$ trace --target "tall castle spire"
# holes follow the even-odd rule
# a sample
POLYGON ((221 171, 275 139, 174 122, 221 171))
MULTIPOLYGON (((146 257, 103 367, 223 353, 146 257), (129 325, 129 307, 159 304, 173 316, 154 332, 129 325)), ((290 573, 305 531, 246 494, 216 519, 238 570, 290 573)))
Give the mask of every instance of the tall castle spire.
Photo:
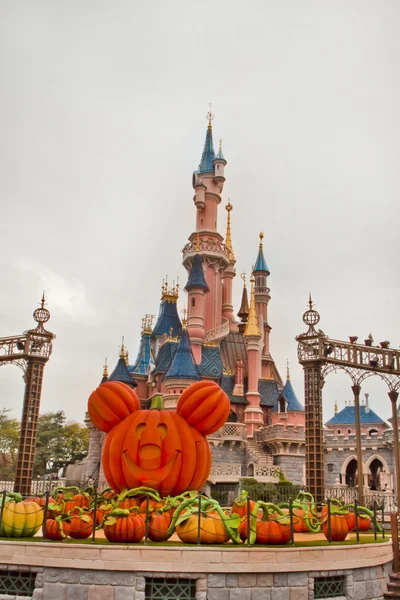
POLYGON ((208 122, 208 126, 203 150, 200 162, 198 169, 198 174, 209 173, 214 173, 214 161, 216 157, 213 144, 212 127, 212 120, 214 119, 214 115, 211 111, 211 103, 210 105, 210 109, 207 114, 208 122))
POLYGON ((256 337, 261 338, 262 336, 259 325, 256 309, 255 299, 254 284, 254 276, 253 274, 251 280, 250 278, 251 285, 250 306, 248 318, 245 329, 244 334, 245 337, 256 337))
POLYGON ((232 263, 236 262, 232 245, 231 232, 230 212, 234 210, 229 198, 227 205, 226 204, 225 208, 228 214, 227 215, 227 229, 225 239, 225 245, 228 250, 229 258, 232 263))

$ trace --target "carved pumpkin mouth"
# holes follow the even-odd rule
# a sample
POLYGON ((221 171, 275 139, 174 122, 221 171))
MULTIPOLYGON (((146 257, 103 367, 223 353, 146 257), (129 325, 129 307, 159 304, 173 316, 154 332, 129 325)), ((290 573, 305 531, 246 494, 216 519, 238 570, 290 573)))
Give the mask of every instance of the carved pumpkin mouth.
POLYGON ((180 451, 176 449, 176 454, 162 467, 151 469, 147 468, 147 469, 141 467, 132 461, 126 449, 123 453, 123 457, 129 470, 133 476, 139 480, 144 483, 150 481, 159 483, 163 481, 171 472, 180 451))

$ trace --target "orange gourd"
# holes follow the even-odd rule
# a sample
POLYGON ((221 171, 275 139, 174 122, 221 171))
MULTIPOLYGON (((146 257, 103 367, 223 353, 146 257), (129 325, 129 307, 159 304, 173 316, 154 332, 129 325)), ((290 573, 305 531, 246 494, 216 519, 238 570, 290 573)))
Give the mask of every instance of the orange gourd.
POLYGON ((256 527, 256 544, 268 544, 277 545, 286 544, 291 540, 290 524, 282 524, 274 520, 258 520, 256 527))
POLYGON ((127 385, 123 383, 114 381, 107 381, 99 386, 91 395, 88 402, 88 412, 91 420, 96 427, 104 432, 108 432, 115 426, 131 414, 140 409, 140 402, 138 397, 134 391, 127 385))
MULTIPOLYGON (((330 518, 331 534, 331 541, 344 541, 347 536, 348 532, 348 527, 346 519, 344 515, 331 514, 330 518)), ((322 530, 326 538, 329 539, 328 522, 328 516, 322 525, 322 530)))
MULTIPOLYGON (((209 382, 198 382, 191 385, 182 395, 184 401, 181 405, 184 415, 164 410, 161 396, 153 397, 151 410, 135 410, 115 426, 102 431, 109 431, 104 445, 102 459, 104 472, 108 482, 116 492, 143 486, 151 487, 159 492, 161 496, 176 496, 188 490, 199 490, 208 478, 211 466, 211 453, 206 435, 218 429, 225 421, 229 413, 229 399, 216 383, 209 382), (204 411, 199 412, 205 404, 204 411)), ((100 393, 106 384, 102 384, 96 391, 100 393)))
POLYGON ((177 406, 177 412, 182 418, 186 419, 188 424, 196 428, 202 435, 208 435, 216 431, 222 427, 228 418, 230 409, 230 403, 225 392, 221 389, 219 385, 212 381, 202 380, 191 385, 183 392, 179 399, 177 406))
POLYGON ((69 536, 74 539, 84 539, 89 538, 93 531, 93 518, 88 514, 83 514, 83 509, 76 508, 70 516, 69 521, 69 536))
POLYGON ((117 509, 110 513, 104 523, 104 534, 107 540, 111 542, 130 543, 135 543, 139 542, 143 539, 145 532, 145 525, 143 520, 134 514, 130 514, 128 510, 124 509, 117 509))
POLYGON ((162 514, 155 512, 149 516, 148 536, 151 541, 160 542, 168 540, 170 536, 168 530, 171 520, 171 516, 167 513, 162 514))
POLYGON ((56 541, 61 541, 67 537, 69 533, 70 525, 67 521, 62 521, 62 525, 57 521, 53 519, 46 519, 46 528, 43 523, 42 528, 43 534, 45 529, 45 535, 46 539, 56 541))
MULTIPOLYGON (((200 517, 200 543, 205 544, 221 544, 226 542, 229 538, 219 514, 214 512, 204 515, 203 513, 200 517)), ((181 541, 192 544, 197 544, 198 538, 199 518, 197 514, 193 514, 176 526, 176 532, 181 541)))

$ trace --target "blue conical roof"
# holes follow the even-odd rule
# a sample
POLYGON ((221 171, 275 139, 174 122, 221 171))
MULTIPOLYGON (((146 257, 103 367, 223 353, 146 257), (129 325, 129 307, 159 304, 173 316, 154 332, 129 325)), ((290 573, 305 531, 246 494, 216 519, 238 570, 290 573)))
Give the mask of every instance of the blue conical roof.
POLYGON ((195 288, 201 288, 205 293, 209 291, 205 278, 200 255, 197 252, 194 257, 188 280, 188 281, 184 289, 189 292, 191 290, 195 288))
POLYGON ((260 242, 259 250, 256 262, 254 267, 253 272, 266 272, 269 276, 270 272, 269 269, 266 263, 264 255, 263 250, 262 244, 260 242))
POLYGON ((137 387, 137 383, 133 377, 130 373, 126 364, 125 358, 120 357, 118 361, 116 366, 111 374, 108 379, 110 381, 116 381, 120 382, 125 383, 133 387, 137 387))
POLYGON ((210 124, 207 129, 206 137, 202 155, 200 163, 198 169, 197 173, 214 173, 214 168, 213 162, 215 159, 215 154, 213 145, 212 128, 210 124))
POLYGON ((183 330, 176 352, 168 372, 165 374, 164 379, 184 379, 199 380, 201 379, 196 365, 194 359, 187 330, 183 330))
POLYGON ((129 372, 137 374, 146 375, 148 374, 149 368, 152 361, 151 352, 151 347, 150 343, 151 339, 151 333, 143 333, 141 340, 139 349, 137 357, 134 365, 128 368, 129 372))
POLYGON ((182 329, 181 322, 177 310, 177 305, 176 301, 170 301, 167 299, 163 299, 161 303, 159 315, 157 321, 153 330, 152 335, 158 335, 163 336, 164 334, 171 335, 174 337, 180 336, 182 329))
POLYGON ((288 403, 287 407, 287 411, 304 411, 304 407, 297 398, 290 380, 288 378, 285 385, 283 390, 283 394, 288 403))

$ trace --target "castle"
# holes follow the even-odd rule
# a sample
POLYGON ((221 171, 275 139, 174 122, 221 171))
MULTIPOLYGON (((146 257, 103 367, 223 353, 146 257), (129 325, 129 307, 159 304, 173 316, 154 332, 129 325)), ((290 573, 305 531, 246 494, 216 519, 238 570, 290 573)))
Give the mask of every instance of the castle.
MULTIPOLYGON (((268 320, 268 307, 271 296, 268 285, 269 269, 264 256, 262 232, 250 282, 250 298, 244 273, 241 303, 236 318, 232 300, 232 289, 236 262, 231 235, 231 205, 229 200, 225 207, 227 214, 225 238, 218 232, 218 212, 225 180, 226 161, 220 143, 218 153, 214 151, 212 124, 213 115, 209 113, 205 142, 199 166, 193 174, 192 183, 194 189, 195 227, 183 249, 183 264, 189 274, 184 289, 187 294, 187 307, 181 320, 177 308, 180 286, 163 281, 159 312, 154 328, 152 314, 143 317, 140 345, 136 360, 132 365, 123 342, 118 362, 109 376, 106 365, 101 383, 108 380, 121 381, 135 388, 143 408, 149 407, 152 396, 162 393, 165 409, 174 410, 181 392, 196 380, 205 379, 216 381, 228 395, 231 405, 229 421, 216 433, 208 437, 214 458, 208 484, 237 486, 241 477, 254 477, 260 482, 277 482, 284 478, 296 484, 305 484, 305 427, 304 408, 297 398, 291 382, 288 367, 284 384, 270 350, 270 326, 268 320)), ((348 405, 327 422, 324 430, 325 480, 327 486, 354 486, 356 481, 355 428, 355 408, 348 405)), ((366 485, 373 489, 393 489, 393 436, 389 425, 368 408, 368 401, 361 409, 363 444, 366 455, 364 470, 366 485)), ((98 480, 104 484, 100 463, 104 435, 87 420, 91 430, 89 451, 81 478, 98 480)))
MULTIPOLYGON (((225 238, 218 230, 218 215, 225 178, 226 160, 220 143, 218 153, 214 149, 212 123, 213 115, 208 112, 208 125, 200 163, 192 178, 194 192, 195 228, 183 250, 183 263, 189 275, 184 289, 187 294, 187 308, 181 321, 177 308, 179 285, 163 283, 159 315, 153 328, 151 314, 143 318, 140 346, 136 361, 131 365, 123 343, 118 364, 109 376, 106 370, 103 380, 118 380, 134 387, 145 408, 154 394, 163 394, 165 409, 174 410, 181 392, 196 380, 205 379, 216 381, 228 395, 231 403, 229 421, 216 433, 209 437, 214 459, 209 483, 237 483, 241 477, 256 477, 259 481, 278 482, 281 472, 294 483, 302 483, 304 479, 304 410, 293 389, 288 372, 285 385, 270 352, 270 326, 268 322, 268 306, 270 299, 268 280, 270 273, 264 254, 262 232, 252 272, 249 294, 244 274, 241 304, 235 311, 232 300, 232 285, 236 275, 235 258, 231 236, 231 203, 225 205, 227 216, 225 238)), ((100 462, 102 434, 93 428, 85 475, 93 477, 100 462)))

